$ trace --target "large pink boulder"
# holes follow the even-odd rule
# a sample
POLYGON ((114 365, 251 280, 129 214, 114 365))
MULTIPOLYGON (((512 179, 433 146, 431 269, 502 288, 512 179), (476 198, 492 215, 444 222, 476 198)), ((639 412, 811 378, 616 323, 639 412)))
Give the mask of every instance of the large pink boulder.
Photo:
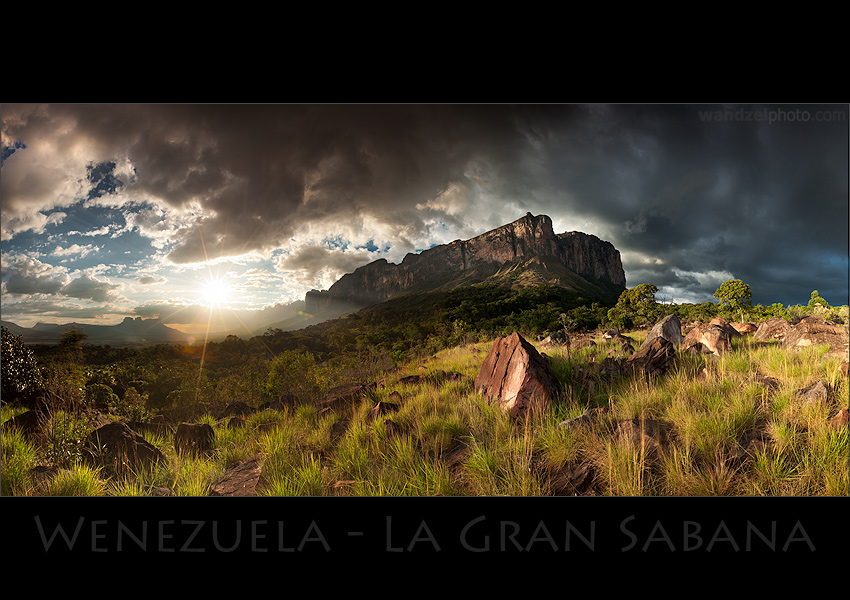
POLYGON ((557 393, 558 383, 551 371, 547 362, 537 351, 535 347, 515 332, 509 336, 495 340, 476 377, 474 385, 476 391, 497 402, 515 418, 545 409, 557 393))

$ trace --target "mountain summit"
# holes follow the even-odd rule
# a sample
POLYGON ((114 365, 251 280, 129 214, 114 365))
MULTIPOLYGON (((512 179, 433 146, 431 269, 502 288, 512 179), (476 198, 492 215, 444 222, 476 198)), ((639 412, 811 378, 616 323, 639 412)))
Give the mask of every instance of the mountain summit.
POLYGON ((434 247, 417 254, 408 254, 399 265, 380 259, 343 276, 326 291, 310 290, 305 298, 307 312, 317 314, 342 313, 378 303, 402 294, 454 288, 472 284, 489 282, 516 287, 545 284, 556 285, 598 297, 617 297, 625 288, 625 276, 619 252, 612 244, 592 235, 577 231, 555 234, 550 216, 527 213, 524 217, 468 240, 458 240, 434 247))

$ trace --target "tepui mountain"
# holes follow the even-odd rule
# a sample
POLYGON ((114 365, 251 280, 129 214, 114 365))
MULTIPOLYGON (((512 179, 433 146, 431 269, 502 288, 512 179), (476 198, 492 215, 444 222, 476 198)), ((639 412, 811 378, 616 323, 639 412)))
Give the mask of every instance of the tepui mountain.
POLYGON ((516 288, 537 285, 555 285, 580 292, 595 299, 615 300, 625 288, 626 281, 619 251, 612 244, 593 235, 575 231, 555 234, 550 216, 527 213, 524 217, 467 240, 458 240, 414 254, 407 254, 400 264, 389 263, 386 259, 379 259, 343 276, 326 291, 312 290, 305 295, 306 312, 318 315, 340 314, 379 303, 400 295, 484 283, 495 283, 516 288))

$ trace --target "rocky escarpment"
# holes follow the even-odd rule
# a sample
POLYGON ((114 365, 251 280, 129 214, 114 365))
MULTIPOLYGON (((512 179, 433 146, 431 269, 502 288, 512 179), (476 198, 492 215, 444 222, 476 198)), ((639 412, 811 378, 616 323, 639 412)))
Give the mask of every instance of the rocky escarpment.
POLYGON ((551 218, 545 215, 534 216, 529 213, 518 220, 468 240, 458 240, 426 250, 418 254, 408 254, 399 265, 382 259, 363 266, 342 277, 327 290, 308 292, 305 299, 307 311, 314 314, 341 307, 352 308, 367 306, 389 299, 402 293, 456 287, 484 281, 508 265, 517 264, 540 257, 554 258, 557 263, 582 277, 612 287, 625 289, 625 276, 619 253, 612 244, 589 234, 578 232, 554 233, 551 218))

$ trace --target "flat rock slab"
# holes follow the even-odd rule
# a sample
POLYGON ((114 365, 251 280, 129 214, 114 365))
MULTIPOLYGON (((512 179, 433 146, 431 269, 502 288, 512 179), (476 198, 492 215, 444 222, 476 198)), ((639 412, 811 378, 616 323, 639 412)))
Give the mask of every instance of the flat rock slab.
POLYGON ((257 491, 265 482, 262 474, 262 470, 266 457, 264 453, 259 453, 227 470, 221 477, 211 484, 209 494, 211 496, 258 496, 257 491))

